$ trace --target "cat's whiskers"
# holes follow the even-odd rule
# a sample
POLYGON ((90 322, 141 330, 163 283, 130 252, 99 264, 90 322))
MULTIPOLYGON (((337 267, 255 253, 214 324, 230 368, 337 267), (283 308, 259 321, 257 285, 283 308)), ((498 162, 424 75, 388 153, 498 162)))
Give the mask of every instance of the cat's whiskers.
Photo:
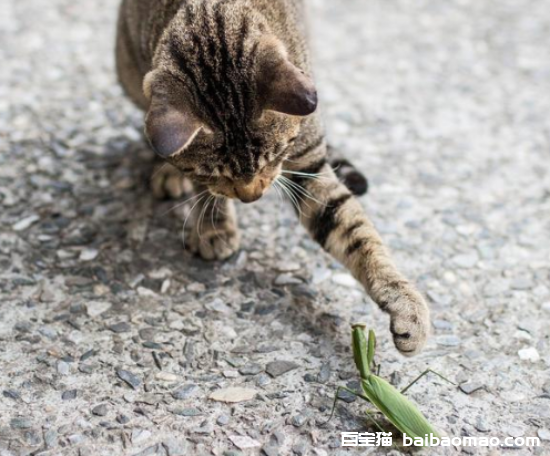
POLYGON ((198 231, 199 243, 202 243, 202 229, 207 210, 211 202, 215 199, 215 195, 210 195, 207 199, 203 206, 203 207, 199 216, 197 230, 198 231))
POLYGON ((162 214, 161 213, 161 217, 163 217, 177 209, 183 206, 190 201, 203 195, 208 191, 204 189, 204 191, 187 199, 182 202, 177 204, 162 214))
POLYGON ((273 187, 277 195, 280 202, 282 201, 282 196, 280 192, 280 189, 278 185, 277 180, 276 180, 272 183, 274 184, 273 187))
POLYGON ((323 206, 325 205, 325 203, 320 201, 312 196, 312 194, 306 189, 302 186, 295 182, 290 179, 286 178, 285 176, 281 176, 282 178, 287 184, 298 192, 305 197, 323 206))
POLYGON ((151 181, 159 174, 163 171, 163 169, 169 164, 166 162, 164 163, 154 171, 150 178, 151 181))
POLYGON ((287 185, 284 181, 278 179, 282 176, 278 176, 278 178, 273 182, 277 182, 281 189, 286 195, 296 210, 300 218, 304 215, 301 209, 300 202, 304 202, 300 196, 295 194, 293 190, 289 187, 287 185))
POLYGON ((228 243, 220 236, 219 231, 215 226, 214 215, 214 211, 216 211, 216 220, 221 210, 217 205, 220 199, 221 200, 225 202, 225 197, 221 196, 223 197, 219 197, 215 198, 213 208, 211 212, 211 219, 212 227, 214 227, 214 231, 218 239, 222 241, 225 245, 229 247, 228 243))
MULTIPOLYGON (((182 240, 184 248, 184 250, 186 246, 185 241, 185 228, 188 220, 196 206, 206 197, 206 195, 202 195, 193 205, 191 209, 185 219, 183 224, 182 233, 182 240)), ((203 193, 207 192, 205 191, 206 192, 201 192, 203 193)))
POLYGON ((294 175, 311 179, 313 180, 330 179, 331 176, 326 173, 309 173, 300 171, 282 170, 282 174, 287 174, 294 175))

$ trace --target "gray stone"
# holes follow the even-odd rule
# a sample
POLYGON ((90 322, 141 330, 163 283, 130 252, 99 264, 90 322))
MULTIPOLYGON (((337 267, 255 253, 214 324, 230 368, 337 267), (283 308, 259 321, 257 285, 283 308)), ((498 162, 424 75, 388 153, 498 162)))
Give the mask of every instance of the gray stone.
POLYGON ((292 446, 292 451, 295 455, 300 456, 305 456, 305 455, 307 451, 307 444, 304 442, 298 442, 292 446))
POLYGON ((13 390, 11 389, 7 389, 2 392, 4 397, 15 400, 19 400, 21 397, 18 391, 13 390))
POLYGON ((202 423, 204 424, 200 427, 194 430, 193 432, 197 434, 208 435, 212 434, 214 430, 214 428, 212 424, 210 423, 202 423))
POLYGON ((92 414, 96 415, 97 416, 106 416, 108 413, 108 408, 106 404, 102 404, 95 406, 92 410, 92 414))
POLYGON ((44 326, 38 329, 39 333, 51 340, 55 340, 57 337, 57 331, 53 328, 48 326, 44 326))
POLYGON ((187 440, 180 438, 166 438, 162 443, 162 444, 166 450, 168 456, 187 456, 189 453, 189 446, 187 440))
POLYGON ((57 364, 57 370, 59 374, 64 375, 69 375, 70 373, 70 364, 64 361, 59 361, 57 364))
POLYGON ((129 332, 131 331, 131 327, 129 323, 125 322, 120 322, 115 324, 109 325, 109 329, 115 333, 124 333, 129 332))
POLYGON ((44 442, 47 449, 50 449, 55 448, 58 444, 58 434, 56 430, 52 429, 48 429, 44 431, 44 442))
POLYGON ((67 390, 62 393, 62 400, 72 400, 76 398, 77 396, 77 390, 67 390))
POLYGON ((458 255, 457 255, 451 259, 454 265, 460 268, 467 269, 473 268, 477 264, 479 260, 479 256, 477 252, 473 251, 472 252, 458 255))
POLYGON ((278 361, 273 361, 267 364, 265 369, 268 374, 272 377, 278 377, 286 373, 299 367, 299 365, 294 362, 290 361, 282 360, 276 360, 278 361))
POLYGON ((78 445, 82 443, 85 439, 84 435, 80 434, 74 434, 67 437, 68 440, 71 445, 78 445))
POLYGON ((10 426, 15 429, 28 429, 32 427, 32 422, 31 418, 25 417, 15 417, 10 420, 10 426))
POLYGON ((318 375, 317 376, 317 381, 320 383, 327 383, 330 377, 331 373, 331 369, 329 364, 324 364, 321 368, 318 375))
POLYGON ((476 421, 474 427, 480 432, 488 432, 492 429, 491 428, 487 422, 484 418, 484 417, 479 416, 476 421))
POLYGON ((463 383, 459 385, 460 390, 469 395, 477 391, 485 388, 485 385, 481 383, 477 382, 470 382, 466 383, 463 383))
POLYGON ((221 426, 224 426, 228 424, 230 420, 230 417, 224 413, 217 418, 216 423, 221 426))
POLYGON ((152 432, 147 429, 143 429, 137 428, 132 430, 131 435, 131 439, 133 444, 136 445, 140 445, 147 441, 152 436, 152 432))
POLYGON ((134 389, 138 389, 139 388, 141 384, 141 380, 134 374, 129 371, 121 369, 118 369, 116 372, 117 376, 127 384, 134 389))
POLYGON ((279 456, 280 452, 278 447, 273 445, 270 445, 262 447, 262 455, 269 456, 279 456))
POLYGON ((197 385, 193 384, 187 384, 176 389, 171 393, 174 398, 178 400, 184 400, 194 395, 199 391, 199 387, 197 385))
POLYGON ((255 375, 263 371, 263 367, 259 364, 255 363, 251 363, 253 364, 248 364, 238 369, 238 372, 243 375, 255 375))
POLYGON ((444 346, 453 347, 457 346, 461 344, 461 339, 458 337, 454 335, 444 335, 446 336, 441 336, 437 338, 437 343, 444 346))
POLYGON ((188 417, 199 416, 203 414, 203 412, 196 408, 177 408, 173 410, 173 413, 177 415, 184 416, 188 417))
POLYGON ((299 415, 294 415, 291 420, 291 424, 295 426, 295 427, 299 427, 303 426, 306 422, 307 421, 307 417, 301 414, 297 414, 299 415))

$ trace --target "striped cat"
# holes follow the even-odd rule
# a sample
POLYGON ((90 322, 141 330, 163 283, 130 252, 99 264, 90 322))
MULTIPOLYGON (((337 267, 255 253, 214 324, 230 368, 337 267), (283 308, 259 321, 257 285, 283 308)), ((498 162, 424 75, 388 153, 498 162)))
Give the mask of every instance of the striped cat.
POLYGON ((303 0, 123 0, 120 11, 116 52, 119 78, 128 95, 146 112, 145 131, 152 147, 165 163, 156 170, 152 182, 153 192, 158 196, 180 197, 189 178, 197 195, 194 214, 202 214, 201 235, 197 223, 188 239, 189 247, 206 259, 226 259, 239 248, 239 235, 233 200, 238 199, 246 203, 258 200, 271 185, 281 186, 295 204, 300 221, 319 244, 349 269, 376 303, 392 317, 390 327, 397 349, 408 356, 417 353, 425 343, 429 328, 429 310, 422 296, 395 268, 378 234, 352 193, 366 191, 366 182, 347 161, 339 159, 339 171, 345 171, 343 183, 329 162, 328 148, 316 109, 317 99, 305 37, 303 0))

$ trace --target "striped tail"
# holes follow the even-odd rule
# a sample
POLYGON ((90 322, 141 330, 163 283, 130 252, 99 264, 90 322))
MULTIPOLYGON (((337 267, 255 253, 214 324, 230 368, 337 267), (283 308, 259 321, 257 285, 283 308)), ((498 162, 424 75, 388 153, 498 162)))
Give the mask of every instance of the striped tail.
POLYGON ((369 186, 367 178, 350 162, 346 159, 341 157, 340 153, 335 149, 329 145, 328 149, 329 157, 329 162, 338 178, 354 195, 359 196, 366 194, 368 191, 369 186))

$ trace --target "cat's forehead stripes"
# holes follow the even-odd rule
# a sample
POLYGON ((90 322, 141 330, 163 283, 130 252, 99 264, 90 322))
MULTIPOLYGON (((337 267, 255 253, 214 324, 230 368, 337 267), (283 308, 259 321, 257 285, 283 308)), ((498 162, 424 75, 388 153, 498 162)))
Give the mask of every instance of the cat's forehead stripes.
POLYGON ((234 154, 248 154, 252 152, 250 146, 253 142, 250 123, 255 111, 254 92, 254 78, 250 75, 254 71, 255 53, 255 46, 249 38, 250 32, 249 19, 244 15, 238 18, 230 14, 231 2, 203 2, 199 5, 190 1, 183 10, 186 33, 172 33, 169 38, 168 50, 176 67, 176 72, 191 93, 194 103, 205 119, 224 135, 224 147, 234 154))

